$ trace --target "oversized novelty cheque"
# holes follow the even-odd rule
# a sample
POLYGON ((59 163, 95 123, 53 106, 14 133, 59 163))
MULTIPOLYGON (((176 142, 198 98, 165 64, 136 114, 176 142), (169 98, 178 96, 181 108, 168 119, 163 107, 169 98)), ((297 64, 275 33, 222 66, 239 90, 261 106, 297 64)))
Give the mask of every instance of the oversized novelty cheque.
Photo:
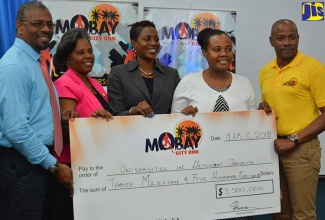
POLYGON ((273 147, 273 141, 276 137, 275 115, 267 116, 264 111, 244 111, 235 112, 198 114, 193 117, 180 114, 157 115, 153 118, 146 118, 142 116, 122 116, 108 122, 102 119, 89 118, 77 119, 70 123, 70 136, 75 195, 74 196, 74 211, 76 220, 103 219, 122 220, 128 219, 137 220, 208 220, 280 212, 280 199, 278 159, 273 147))

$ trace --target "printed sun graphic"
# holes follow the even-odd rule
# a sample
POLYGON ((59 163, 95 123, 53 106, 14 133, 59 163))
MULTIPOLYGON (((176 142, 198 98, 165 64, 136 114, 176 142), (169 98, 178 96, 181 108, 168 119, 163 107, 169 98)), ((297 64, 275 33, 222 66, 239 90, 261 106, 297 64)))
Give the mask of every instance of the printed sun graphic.
POLYGON ((108 4, 99 4, 95 6, 94 6, 90 12, 89 18, 91 22, 92 21, 97 25, 97 29, 99 29, 102 27, 107 27, 109 31, 115 30, 118 25, 120 22, 121 17, 119 12, 115 6, 108 4), (103 23, 107 24, 103 26, 103 23))
POLYGON ((203 12, 198 14, 193 18, 192 23, 192 27, 198 29, 198 31, 200 31, 206 28, 219 29, 220 29, 220 21, 218 17, 211 13, 207 12, 203 12))
POLYGON ((190 120, 185 120, 180 123, 179 123, 175 129, 175 131, 174 136, 180 138, 181 138, 183 144, 185 144, 186 141, 191 140, 194 142, 193 140, 200 140, 202 136, 202 130, 199 124, 194 121, 190 120))

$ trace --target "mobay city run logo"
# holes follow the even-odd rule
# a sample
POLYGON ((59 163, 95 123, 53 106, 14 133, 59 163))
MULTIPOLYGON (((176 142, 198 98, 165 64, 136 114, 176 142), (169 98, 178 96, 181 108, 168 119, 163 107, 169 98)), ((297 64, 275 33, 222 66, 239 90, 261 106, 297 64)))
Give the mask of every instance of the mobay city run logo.
POLYGON ((161 133, 158 137, 151 139, 147 138, 145 144, 145 153, 152 152, 169 151, 176 155, 180 155, 199 154, 199 143, 201 142, 203 133, 201 127, 198 123, 193 120, 185 119, 176 125, 173 134, 169 132, 165 132, 161 133))
POLYGON ((305 21, 323 21, 324 19, 324 2, 303 2, 302 5, 302 20, 305 21))
POLYGON ((97 4, 91 8, 88 19, 85 15, 81 14, 74 15, 70 20, 66 20, 58 19, 56 22, 56 27, 55 34, 58 34, 60 30, 60 32, 64 33, 68 30, 74 28, 83 28, 87 30, 90 35, 91 40, 105 40, 114 41, 116 40, 115 35, 116 31, 119 26, 121 18, 121 14, 116 7, 110 4, 104 3, 106 4, 97 4))

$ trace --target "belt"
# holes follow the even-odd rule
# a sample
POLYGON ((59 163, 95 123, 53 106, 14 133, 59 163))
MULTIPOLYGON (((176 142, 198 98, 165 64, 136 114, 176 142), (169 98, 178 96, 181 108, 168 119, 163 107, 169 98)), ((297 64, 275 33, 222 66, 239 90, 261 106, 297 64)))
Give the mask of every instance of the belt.
POLYGON ((279 136, 278 134, 277 139, 289 139, 290 135, 284 136, 279 136))
MULTIPOLYGON (((0 149, 6 149, 13 150, 17 150, 13 147, 11 147, 1 146, 0 144, 0 149)), ((45 145, 51 153, 52 152, 54 151, 54 146, 49 146, 45 145)))
POLYGON ((12 147, 8 147, 0 145, 0 150, 14 150, 16 149, 12 147))

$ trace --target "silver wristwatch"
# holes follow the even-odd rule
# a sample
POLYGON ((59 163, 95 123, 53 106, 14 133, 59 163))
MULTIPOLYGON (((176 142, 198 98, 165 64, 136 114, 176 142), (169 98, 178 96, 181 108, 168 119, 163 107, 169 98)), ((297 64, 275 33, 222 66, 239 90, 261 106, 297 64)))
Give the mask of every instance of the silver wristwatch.
POLYGON ((295 143, 295 146, 298 146, 299 144, 299 140, 297 134, 293 134, 289 136, 289 139, 295 143))
POLYGON ((56 164, 50 166, 48 169, 51 173, 53 173, 57 172, 58 168, 58 162, 54 163, 56 164))

